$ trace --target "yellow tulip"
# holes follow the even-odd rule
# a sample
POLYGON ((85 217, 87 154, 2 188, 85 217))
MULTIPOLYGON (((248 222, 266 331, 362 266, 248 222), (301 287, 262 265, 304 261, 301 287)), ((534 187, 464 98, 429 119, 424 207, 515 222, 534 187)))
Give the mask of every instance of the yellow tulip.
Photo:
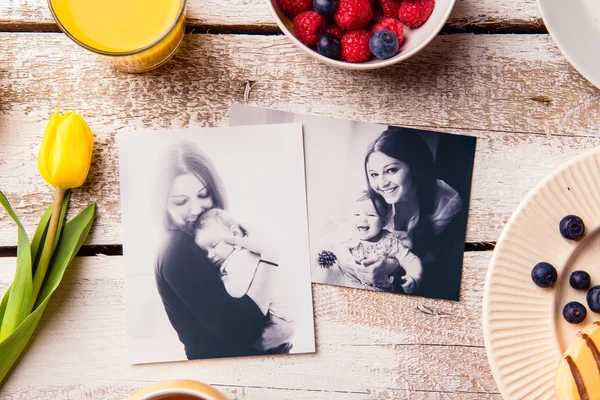
POLYGON ((93 147, 94 137, 90 129, 81 116, 75 112, 65 113, 61 116, 56 109, 46 128, 38 156, 38 169, 43 178, 52 186, 64 190, 81 186, 85 181, 89 171, 93 147))
POLYGON ((56 109, 46 128, 38 156, 38 169, 43 178, 51 185, 55 187, 55 196, 52 213, 46 237, 38 265, 33 278, 33 294, 30 306, 30 310, 34 305, 44 280, 54 247, 54 241, 57 231, 61 207, 67 190, 81 186, 87 178, 91 161, 94 137, 90 129, 80 115, 74 112, 62 114, 62 117, 56 109))

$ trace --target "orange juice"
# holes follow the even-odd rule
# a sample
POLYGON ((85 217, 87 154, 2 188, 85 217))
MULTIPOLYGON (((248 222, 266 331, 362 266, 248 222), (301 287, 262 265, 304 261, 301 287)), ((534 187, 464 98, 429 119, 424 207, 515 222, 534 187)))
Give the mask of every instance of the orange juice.
POLYGON ((143 72, 156 67, 167 61, 172 56, 182 40, 185 29, 185 0, 49 0, 50 9, 62 30, 73 40, 84 47, 101 55, 117 68, 130 72, 143 72))

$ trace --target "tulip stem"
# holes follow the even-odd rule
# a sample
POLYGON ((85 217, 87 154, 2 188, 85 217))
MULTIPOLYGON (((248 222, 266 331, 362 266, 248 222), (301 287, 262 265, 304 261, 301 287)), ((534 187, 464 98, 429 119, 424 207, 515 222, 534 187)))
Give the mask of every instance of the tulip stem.
POLYGON ((42 286, 54 249, 55 238, 59 222, 62 204, 67 190, 56 188, 54 203, 48 230, 43 247, 42 253, 33 280, 33 286, 31 307, 32 311, 35 304, 40 290, 42 286))

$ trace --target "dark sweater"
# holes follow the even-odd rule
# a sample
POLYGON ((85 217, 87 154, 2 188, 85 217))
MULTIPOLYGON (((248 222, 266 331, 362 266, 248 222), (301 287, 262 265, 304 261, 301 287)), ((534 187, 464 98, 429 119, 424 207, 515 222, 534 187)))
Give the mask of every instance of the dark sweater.
POLYGON ((252 343, 259 337, 268 319, 260 310, 253 300, 246 295, 238 299, 229 296, 218 274, 218 269, 209 261, 204 253, 195 243, 189 234, 179 231, 172 231, 167 234, 160 250, 155 271, 155 276, 159 292, 169 319, 184 346, 188 359, 223 357, 258 354, 252 347, 252 343))

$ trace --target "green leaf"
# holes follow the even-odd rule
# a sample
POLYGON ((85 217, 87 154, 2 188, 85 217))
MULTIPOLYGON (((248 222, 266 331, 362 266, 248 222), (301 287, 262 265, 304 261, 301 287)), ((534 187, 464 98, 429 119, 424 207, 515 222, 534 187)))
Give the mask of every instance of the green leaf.
POLYGON ((1 326, 4 315, 6 308, 8 300, 11 287, 10 285, 4 294, 1 302, 0 303, 0 326, 1 326))
POLYGON ((66 269, 85 240, 92 225, 95 209, 95 203, 92 203, 70 221, 66 223, 52 259, 41 290, 38 297, 39 303, 32 312, 16 329, 13 333, 0 343, 0 383, 4 379, 28 343, 36 328, 49 301, 51 296, 58 286, 66 269))
MULTIPOLYGON (((35 272, 38 264, 46 237, 53 208, 53 204, 50 204, 42 216, 38 225, 31 243, 31 249, 33 265, 32 272, 32 276, 35 276, 35 272)), ((56 248, 64 222, 70 196, 70 190, 67 190, 64 197, 55 238, 54 248, 56 248)))
POLYGON ((49 299, 47 299, 33 312, 6 338, 0 343, 0 383, 6 377, 12 366, 26 347, 29 340, 33 334, 37 325, 40 321, 49 299))
POLYGON ((31 300, 33 287, 32 278, 32 271, 31 252, 29 240, 26 231, 12 209, 7 199, 0 190, 0 203, 7 211, 18 227, 17 262, 16 272, 14 277, 0 329, 0 342, 13 332, 16 328, 29 314, 29 307, 31 300))
MULTIPOLYGON (((33 238, 31 244, 31 251, 33 263, 32 276, 35 272, 37 264, 39 261, 41 247, 40 246, 45 240, 45 238, 48 228, 53 208, 52 203, 43 214, 38 224, 33 238)), ((64 222, 70 194, 69 189, 65 195, 62 207, 54 247, 58 242, 60 231, 64 222)), ((8 300, 9 293, 11 287, 9 286, 0 303, 0 326, 1 326, 8 300)))
MULTIPOLYGON (((38 224, 33 238, 31 242, 32 265, 36 265, 38 261, 45 238, 48 228, 52 212, 53 207, 52 203, 46 210, 42 216, 38 224)), ((34 275, 35 272, 35 267, 31 274, 34 275)))
POLYGON ((91 203, 75 217, 65 224, 57 246, 50 262, 46 276, 36 303, 36 307, 44 301, 58 286, 66 268, 77 253, 87 236, 92 226, 95 210, 95 203, 91 203))

